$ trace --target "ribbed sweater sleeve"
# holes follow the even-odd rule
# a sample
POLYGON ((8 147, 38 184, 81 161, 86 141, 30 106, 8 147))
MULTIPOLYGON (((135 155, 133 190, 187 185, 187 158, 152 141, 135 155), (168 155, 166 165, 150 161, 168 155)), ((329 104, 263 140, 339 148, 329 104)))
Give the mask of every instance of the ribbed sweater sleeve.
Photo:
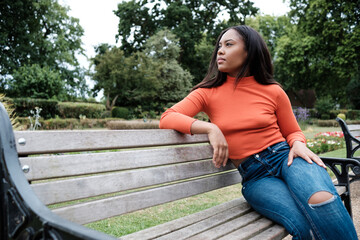
POLYGON ((300 128, 294 115, 292 109, 290 101, 288 97, 285 92, 281 89, 277 100, 277 107, 276 114, 279 127, 282 134, 287 141, 291 147, 296 140, 306 143, 306 139, 300 128))
POLYGON ((206 95, 202 89, 197 89, 191 93, 181 101, 165 111, 162 115, 160 121, 160 129, 173 129, 183 133, 191 134, 191 131, 190 131, 192 123, 197 120, 193 117, 199 112, 203 111, 206 101, 206 95))

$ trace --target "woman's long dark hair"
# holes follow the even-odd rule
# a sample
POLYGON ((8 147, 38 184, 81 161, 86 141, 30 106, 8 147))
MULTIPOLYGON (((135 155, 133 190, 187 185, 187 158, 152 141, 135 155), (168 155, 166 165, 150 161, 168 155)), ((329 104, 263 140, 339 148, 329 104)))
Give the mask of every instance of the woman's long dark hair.
POLYGON ((237 31, 244 41, 247 54, 247 57, 240 71, 236 77, 235 86, 245 75, 253 76, 258 83, 265 85, 274 84, 278 84, 273 78, 273 67, 270 54, 266 44, 260 34, 252 28, 244 25, 237 26, 231 27, 221 32, 217 40, 215 48, 209 66, 207 74, 203 80, 198 84, 192 88, 192 91, 198 88, 211 88, 216 87, 221 85, 225 82, 227 77, 227 73, 218 71, 217 62, 217 53, 219 49, 219 44, 220 40, 224 33, 231 29, 237 31))

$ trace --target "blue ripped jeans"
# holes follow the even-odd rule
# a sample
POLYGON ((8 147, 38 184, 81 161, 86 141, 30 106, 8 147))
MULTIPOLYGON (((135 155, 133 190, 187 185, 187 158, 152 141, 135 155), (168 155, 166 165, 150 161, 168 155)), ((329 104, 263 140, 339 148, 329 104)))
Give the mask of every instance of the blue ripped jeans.
POLYGON ((318 239, 331 240, 348 239, 346 240, 358 239, 352 220, 342 202, 326 170, 315 163, 310 164, 301 158, 295 158, 291 166, 287 166, 289 152, 290 148, 287 142, 280 142, 272 146, 257 154, 252 155, 246 161, 239 165, 238 169, 243 179, 242 193, 245 198, 256 211, 270 219, 284 226, 294 239, 318 239), (308 201, 313 194, 320 191, 325 191, 331 193, 334 197, 324 202, 317 204, 309 204, 308 201))

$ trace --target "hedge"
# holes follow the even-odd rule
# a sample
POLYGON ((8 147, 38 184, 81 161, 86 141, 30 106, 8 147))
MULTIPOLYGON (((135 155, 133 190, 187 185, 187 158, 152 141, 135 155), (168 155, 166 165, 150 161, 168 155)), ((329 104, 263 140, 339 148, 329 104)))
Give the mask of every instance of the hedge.
POLYGON ((82 116, 88 118, 101 118, 103 114, 106 110, 105 106, 101 104, 89 103, 66 102, 59 102, 58 105, 59 116, 62 118, 79 118, 82 116))
POLYGON ((15 109, 17 116, 22 117, 27 117, 31 116, 32 117, 31 111, 35 111, 36 106, 37 107, 41 108, 41 112, 40 113, 41 117, 46 118, 44 119, 54 118, 58 113, 58 101, 54 100, 39 99, 23 98, 8 98, 8 101, 12 103, 15 109))

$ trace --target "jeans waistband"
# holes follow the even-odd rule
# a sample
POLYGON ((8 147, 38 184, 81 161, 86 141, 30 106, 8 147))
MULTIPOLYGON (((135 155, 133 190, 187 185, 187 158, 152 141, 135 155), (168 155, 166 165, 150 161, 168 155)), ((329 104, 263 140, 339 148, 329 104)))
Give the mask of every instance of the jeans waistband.
POLYGON ((245 169, 250 165, 256 160, 256 158, 262 157, 264 154, 268 154, 270 152, 276 152, 277 150, 285 145, 287 145, 287 143, 288 142, 284 141, 272 145, 268 147, 260 152, 252 155, 242 163, 238 166, 241 167, 243 169, 245 169))

